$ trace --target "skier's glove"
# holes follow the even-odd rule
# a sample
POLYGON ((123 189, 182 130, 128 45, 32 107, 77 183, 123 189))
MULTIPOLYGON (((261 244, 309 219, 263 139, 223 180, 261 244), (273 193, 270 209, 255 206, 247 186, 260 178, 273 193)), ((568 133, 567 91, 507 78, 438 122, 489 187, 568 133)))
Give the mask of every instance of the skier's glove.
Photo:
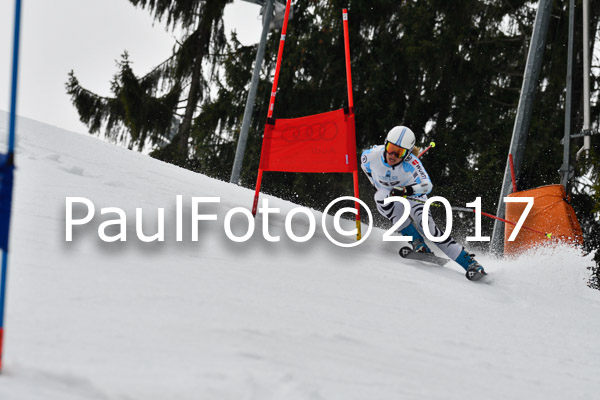
POLYGON ((397 186, 399 187, 394 187, 390 193, 390 196, 400 196, 400 197, 413 195, 414 191, 412 186, 397 186))

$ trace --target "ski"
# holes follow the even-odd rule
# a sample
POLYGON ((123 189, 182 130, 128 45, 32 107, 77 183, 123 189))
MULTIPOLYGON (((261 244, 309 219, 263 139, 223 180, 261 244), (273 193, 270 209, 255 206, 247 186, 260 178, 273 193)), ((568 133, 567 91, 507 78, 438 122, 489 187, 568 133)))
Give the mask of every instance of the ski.
MULTIPOLYGON (((409 247, 402 247, 399 251, 399 255, 404 258, 414 260, 425 262, 441 266, 443 266, 451 260, 439 257, 432 253, 421 253, 413 251, 413 249, 409 247)), ((475 269, 471 269, 466 271, 465 276, 468 280, 473 281, 478 281, 488 283, 490 282, 489 276, 485 271, 481 272, 475 269)))
POLYGON ((404 258, 409 259, 426 262, 434 264, 441 266, 445 265, 450 260, 448 259, 439 257, 432 253, 422 253, 413 251, 413 249, 409 247, 402 247, 399 251, 399 255, 404 258))

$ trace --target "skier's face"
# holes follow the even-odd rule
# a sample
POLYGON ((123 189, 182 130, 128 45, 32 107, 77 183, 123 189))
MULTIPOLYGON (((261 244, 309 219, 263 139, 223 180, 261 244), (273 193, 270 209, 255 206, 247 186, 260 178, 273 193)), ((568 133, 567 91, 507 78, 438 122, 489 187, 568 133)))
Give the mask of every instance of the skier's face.
POLYGON ((388 153, 386 151, 387 161, 390 166, 394 166, 398 164, 403 160, 394 154, 388 153))
POLYGON ((388 164, 392 166, 396 165, 402 161, 405 157, 408 150, 399 146, 395 145, 389 142, 386 145, 385 150, 388 164))

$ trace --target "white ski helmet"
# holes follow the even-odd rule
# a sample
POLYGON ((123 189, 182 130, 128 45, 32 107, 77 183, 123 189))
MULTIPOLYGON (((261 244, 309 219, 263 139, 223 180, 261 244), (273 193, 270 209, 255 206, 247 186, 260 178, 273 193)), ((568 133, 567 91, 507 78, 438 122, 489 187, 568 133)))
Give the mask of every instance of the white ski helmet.
POLYGON ((408 150, 407 154, 410 154, 415 146, 416 140, 415 136, 413 132, 410 128, 403 126, 396 126, 389 131, 386 137, 386 145, 388 142, 398 146, 404 148, 408 150))

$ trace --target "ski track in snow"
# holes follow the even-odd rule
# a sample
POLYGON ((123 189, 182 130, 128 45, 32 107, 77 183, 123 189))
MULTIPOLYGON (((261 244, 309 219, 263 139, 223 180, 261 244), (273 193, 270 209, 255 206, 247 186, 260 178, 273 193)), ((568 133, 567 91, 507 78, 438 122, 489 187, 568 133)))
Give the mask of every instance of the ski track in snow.
MULTIPOLYGON (((383 231, 375 229, 369 239, 357 248, 341 249, 328 242, 320 226, 321 213, 314 211, 317 222, 316 236, 307 243, 293 243, 284 232, 284 216, 296 205, 269 196, 270 207, 281 208, 281 214, 270 216, 269 233, 281 236, 281 243, 268 243, 262 236, 262 218, 257 216, 254 236, 246 243, 234 244, 224 235, 224 214, 233 207, 251 208, 253 191, 187 171, 89 137, 22 118, 18 120, 17 168, 13 208, 5 341, 5 369, 0 378, 1 400, 58 399, 462 399, 479 398, 594 399, 600 389, 600 346, 598 342, 600 293, 585 287, 593 260, 571 248, 542 249, 513 260, 499 260, 485 255, 477 257, 490 274, 491 283, 470 283, 459 266, 435 267, 399 258, 396 244, 381 241, 383 231), (85 227, 74 227, 74 242, 65 243, 65 200, 67 196, 83 196, 95 202, 96 218, 85 227), (119 207, 126 210, 128 243, 104 243, 98 238, 98 225, 109 218, 100 215, 100 207, 119 207), (218 221, 201 221, 200 242, 191 242, 191 196, 220 196, 221 203, 201 205, 202 211, 218 213, 218 221), (155 233, 158 207, 165 207, 165 243, 142 243, 136 238, 135 207, 143 208, 144 233, 155 233), (184 195, 184 242, 175 242, 175 195, 184 195)), ((293 231, 300 236, 309 229, 305 217, 297 216, 293 231)), ((235 217, 237 236, 246 232, 244 218, 235 217)), ((0 127, 7 126, 7 115, 0 112, 0 127)))

